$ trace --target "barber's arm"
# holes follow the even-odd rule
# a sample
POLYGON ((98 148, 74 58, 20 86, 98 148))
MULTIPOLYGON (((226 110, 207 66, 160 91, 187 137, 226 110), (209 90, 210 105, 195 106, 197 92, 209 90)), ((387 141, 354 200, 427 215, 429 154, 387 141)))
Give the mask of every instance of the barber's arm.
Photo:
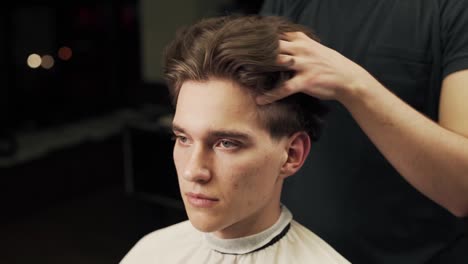
POLYGON ((441 92, 440 107, 440 120, 437 124, 414 109, 392 93, 361 67, 337 52, 324 46, 301 33, 288 33, 281 38, 278 63, 286 65, 297 72, 293 78, 267 96, 258 97, 258 103, 264 104, 298 92, 302 92, 326 100, 337 100, 345 106, 366 134, 386 158, 407 181, 424 194, 460 218, 468 215, 468 70, 452 73, 444 79, 441 92))

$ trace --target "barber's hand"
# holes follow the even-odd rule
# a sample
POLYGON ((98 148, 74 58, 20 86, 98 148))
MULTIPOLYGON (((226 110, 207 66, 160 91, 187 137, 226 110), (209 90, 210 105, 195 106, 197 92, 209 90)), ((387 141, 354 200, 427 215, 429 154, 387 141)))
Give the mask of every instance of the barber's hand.
POLYGON ((357 88, 365 86, 373 77, 361 67, 336 51, 325 46, 310 38, 305 34, 301 32, 292 32, 281 35, 279 43, 279 54, 277 60, 277 64, 286 66, 290 69, 295 71, 295 76, 276 89, 267 94, 263 95, 257 97, 257 104, 267 104, 295 93, 301 92, 324 100, 340 100, 350 96, 355 93, 357 88))

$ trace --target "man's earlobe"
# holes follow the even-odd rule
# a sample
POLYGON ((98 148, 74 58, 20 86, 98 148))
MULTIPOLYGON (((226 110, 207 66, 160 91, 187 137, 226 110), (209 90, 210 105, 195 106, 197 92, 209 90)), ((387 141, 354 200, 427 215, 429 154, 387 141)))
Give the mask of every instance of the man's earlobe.
POLYGON ((281 168, 281 175, 285 178, 294 174, 301 168, 305 161, 309 153, 311 146, 311 141, 309 135, 305 132, 297 132, 290 137, 288 143, 286 151, 287 151, 287 158, 282 167, 281 168))

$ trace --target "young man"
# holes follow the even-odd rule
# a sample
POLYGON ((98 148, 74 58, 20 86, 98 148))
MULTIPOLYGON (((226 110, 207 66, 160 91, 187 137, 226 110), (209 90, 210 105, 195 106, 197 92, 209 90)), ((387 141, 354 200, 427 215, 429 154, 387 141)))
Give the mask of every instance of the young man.
POLYGON ((276 17, 255 17, 223 17, 204 20, 179 32, 175 40, 168 46, 165 63, 167 80, 176 108, 172 126, 176 140, 173 153, 182 197, 189 220, 152 233, 140 240, 121 263, 349 263, 342 256, 316 235, 292 219, 292 215, 280 201, 283 181, 300 169, 309 152, 312 139, 317 139, 324 110, 317 100, 305 95, 297 94, 266 106, 257 106, 255 97, 277 87, 292 76, 285 66, 277 66, 278 42, 280 34, 292 31, 302 31, 313 37, 305 28, 276 17))

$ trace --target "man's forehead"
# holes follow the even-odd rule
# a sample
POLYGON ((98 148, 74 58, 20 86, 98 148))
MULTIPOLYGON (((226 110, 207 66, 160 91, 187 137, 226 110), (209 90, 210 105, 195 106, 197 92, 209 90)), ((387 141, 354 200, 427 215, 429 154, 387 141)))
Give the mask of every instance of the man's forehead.
POLYGON ((214 111, 226 116, 240 114, 251 116, 256 114, 258 107, 251 92, 231 81, 222 79, 211 79, 207 81, 187 81, 182 84, 178 97, 176 108, 176 112, 182 110, 186 111, 191 110, 195 115, 197 112, 210 111, 214 111))
POLYGON ((187 81, 182 84, 178 99, 176 106, 176 113, 174 118, 175 124, 184 128, 193 127, 201 130, 220 131, 224 129, 235 130, 240 130, 245 127, 257 130, 265 130, 263 119, 259 115, 259 110, 261 107, 257 105, 251 92, 231 81, 222 79, 211 79, 207 81, 187 81))

